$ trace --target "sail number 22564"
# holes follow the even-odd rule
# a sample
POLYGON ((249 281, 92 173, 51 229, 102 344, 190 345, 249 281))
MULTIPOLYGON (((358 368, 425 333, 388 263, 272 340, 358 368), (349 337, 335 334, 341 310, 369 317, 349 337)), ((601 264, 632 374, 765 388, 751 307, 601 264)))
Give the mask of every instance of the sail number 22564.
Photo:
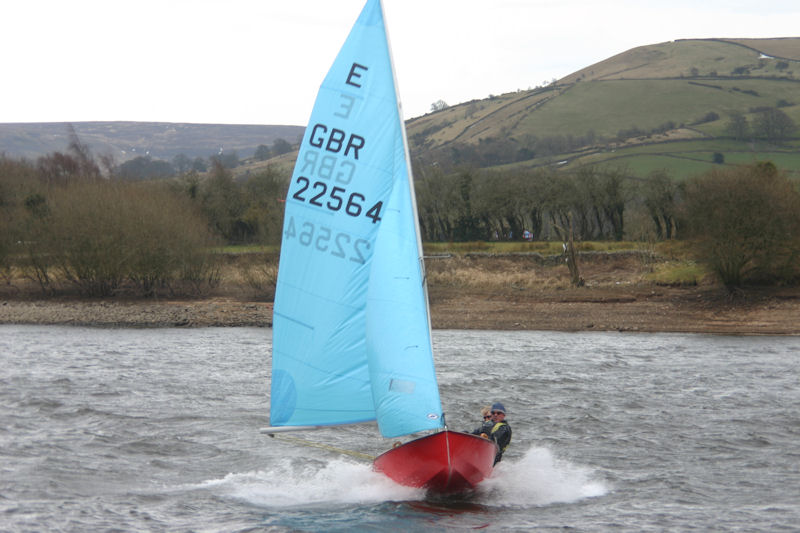
POLYGON ((284 227, 284 242, 296 238, 301 246, 312 247, 319 252, 328 253, 335 257, 355 262, 363 265, 370 248, 369 241, 359 238, 354 238, 346 232, 335 232, 329 227, 306 221, 296 224, 294 217, 290 216, 284 227))
POLYGON ((363 215, 376 223, 380 221, 383 202, 379 201, 370 207, 366 206, 366 198, 363 194, 356 192, 348 192, 345 188, 337 186, 329 186, 325 181, 313 181, 304 176, 298 176, 295 181, 299 187, 292 195, 293 199, 335 212, 342 211, 353 218, 363 215))

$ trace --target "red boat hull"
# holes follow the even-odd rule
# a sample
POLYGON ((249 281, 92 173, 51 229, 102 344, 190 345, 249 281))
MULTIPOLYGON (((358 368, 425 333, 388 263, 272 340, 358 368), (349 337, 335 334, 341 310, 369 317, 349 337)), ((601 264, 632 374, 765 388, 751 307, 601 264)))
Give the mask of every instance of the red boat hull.
POLYGON ((445 430, 438 433, 417 439, 396 447, 377 457, 373 464, 375 470, 383 473, 399 484, 412 487, 426 488, 432 491, 446 493, 459 492, 473 488, 481 481, 491 475, 497 447, 493 441, 471 434, 445 430))

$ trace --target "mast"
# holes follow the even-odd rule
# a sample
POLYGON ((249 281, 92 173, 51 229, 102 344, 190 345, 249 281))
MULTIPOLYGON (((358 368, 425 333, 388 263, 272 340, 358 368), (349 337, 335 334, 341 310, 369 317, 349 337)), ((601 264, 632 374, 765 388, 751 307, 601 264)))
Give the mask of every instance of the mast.
MULTIPOLYGON (((424 253, 421 236, 415 190, 413 171, 408 144, 403 111, 401 99, 399 95, 399 86, 394 63, 390 36, 388 27, 385 29, 387 46, 389 53, 390 62, 396 97, 397 107, 397 111, 400 118, 400 125, 406 165, 408 176, 408 182, 411 205, 414 223, 414 229, 417 240, 418 259, 422 275, 422 284, 426 306, 426 315, 428 322, 428 329, 431 330, 430 308, 427 285, 427 278, 424 261, 424 253)), ((383 0, 379 1, 384 22, 386 20, 383 0)))

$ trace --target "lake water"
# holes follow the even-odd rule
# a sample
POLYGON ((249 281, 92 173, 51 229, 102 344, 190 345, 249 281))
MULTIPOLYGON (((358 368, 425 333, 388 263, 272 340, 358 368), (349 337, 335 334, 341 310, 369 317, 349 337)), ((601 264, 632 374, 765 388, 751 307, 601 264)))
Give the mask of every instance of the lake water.
MULTIPOLYGON (((259 434, 258 429, 267 423, 270 329, 247 328, 171 329, 104 329, 0 325, 0 531, 347 531, 498 530, 659 531, 797 531, 800 524, 800 337, 733 337, 667 334, 435 331, 434 338, 441 392, 450 429, 470 429, 478 424, 479 407, 494 400, 504 401, 514 431, 512 444, 491 478, 469 497, 427 498, 424 491, 397 486, 352 455, 259 434)), ((319 444, 376 456, 390 446, 370 425, 296 435, 319 444)))

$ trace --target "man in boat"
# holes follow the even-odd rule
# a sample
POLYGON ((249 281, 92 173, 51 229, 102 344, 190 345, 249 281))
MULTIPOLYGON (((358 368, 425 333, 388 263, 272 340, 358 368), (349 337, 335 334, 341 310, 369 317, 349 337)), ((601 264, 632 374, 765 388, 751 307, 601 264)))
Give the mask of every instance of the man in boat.
POLYGON ((499 449, 494 460, 494 466, 500 461, 504 452, 508 446, 511 440, 512 432, 511 428, 505 420, 505 409, 502 403, 497 402, 492 405, 491 410, 492 421, 494 424, 489 434, 489 438, 496 442, 499 449))

